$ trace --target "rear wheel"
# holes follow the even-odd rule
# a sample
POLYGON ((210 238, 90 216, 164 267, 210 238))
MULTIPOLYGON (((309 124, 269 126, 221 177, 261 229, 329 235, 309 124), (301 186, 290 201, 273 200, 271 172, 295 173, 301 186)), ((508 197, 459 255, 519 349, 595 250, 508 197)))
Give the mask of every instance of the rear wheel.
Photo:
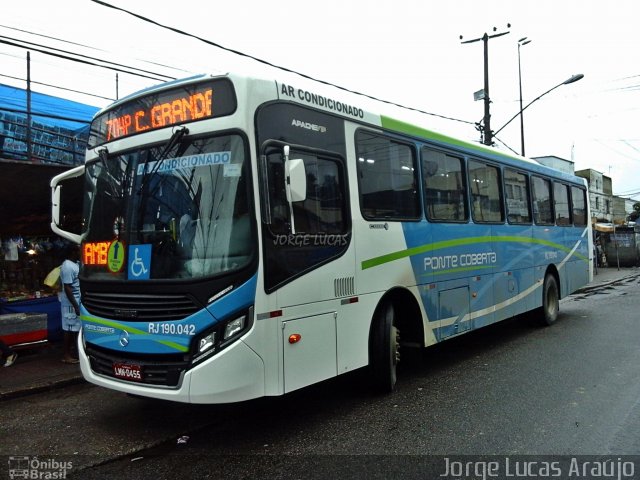
POLYGON ((382 392, 390 392, 394 390, 397 379, 397 365, 400 359, 399 340, 400 340, 399 331, 395 324, 395 314, 393 305, 387 302, 380 305, 374 315, 370 340, 369 352, 370 358, 370 368, 372 383, 375 389, 382 392))
POLYGON ((543 286, 543 296, 542 315, 540 316, 540 320, 543 325, 549 326, 556 322, 559 310, 559 290, 557 281, 554 275, 550 274, 546 274, 543 286))

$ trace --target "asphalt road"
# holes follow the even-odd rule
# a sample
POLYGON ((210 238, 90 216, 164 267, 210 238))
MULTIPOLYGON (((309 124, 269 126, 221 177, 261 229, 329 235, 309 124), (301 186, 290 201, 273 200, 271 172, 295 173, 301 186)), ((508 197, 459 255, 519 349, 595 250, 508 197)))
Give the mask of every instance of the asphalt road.
POLYGON ((37 455, 41 458, 57 455, 73 463, 70 478, 352 478, 437 478, 442 467, 433 468, 435 455, 572 455, 640 455, 640 320, 638 312, 640 277, 622 284, 563 299, 558 323, 548 328, 537 327, 527 318, 517 318, 443 343, 425 351, 424 355, 401 369, 397 391, 391 395, 371 395, 363 372, 357 372, 283 396, 223 406, 195 406, 137 399, 86 384, 3 402, 0 415, 3 437, 1 454, 14 456, 37 455))

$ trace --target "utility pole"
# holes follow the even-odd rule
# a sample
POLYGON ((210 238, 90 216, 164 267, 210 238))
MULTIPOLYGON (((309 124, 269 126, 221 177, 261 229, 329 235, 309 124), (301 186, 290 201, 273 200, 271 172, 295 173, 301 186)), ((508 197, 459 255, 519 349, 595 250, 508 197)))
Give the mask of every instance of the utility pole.
MULTIPOLYGON (((489 83, 488 60, 488 39, 499 37, 511 33, 508 31, 497 33, 490 35, 486 33, 481 37, 470 40, 462 41, 464 36, 460 35, 461 44, 473 43, 482 40, 484 45, 484 88, 483 92, 484 108, 482 144, 493 145, 493 133, 490 126, 490 106, 489 83)), ((493 31, 497 32, 497 27, 493 27, 493 31)), ((507 28, 511 28, 511 25, 507 23, 507 28)))
POLYGON ((27 78, 26 101, 27 118, 26 127, 26 139, 27 157, 27 161, 32 161, 32 133, 31 126, 32 122, 31 107, 31 70, 30 51, 27 51, 27 78))

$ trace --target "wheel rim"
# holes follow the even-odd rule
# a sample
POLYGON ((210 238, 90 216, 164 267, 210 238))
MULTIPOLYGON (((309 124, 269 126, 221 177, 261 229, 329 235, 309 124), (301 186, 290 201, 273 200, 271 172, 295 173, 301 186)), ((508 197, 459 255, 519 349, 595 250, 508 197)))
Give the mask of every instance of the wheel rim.
POLYGON ((391 326, 390 335, 390 380, 391 382, 390 389, 393 389, 397 381, 397 365, 400 360, 400 342, 399 344, 400 337, 398 328, 394 325, 391 326))
POLYGON ((547 296, 546 300, 547 310, 547 314, 549 318, 554 318, 558 311, 559 307, 558 292, 553 283, 550 283, 547 289, 547 296))
POLYGON ((399 363, 400 359, 400 346, 399 341, 400 337, 399 335, 399 331, 396 326, 392 326, 391 331, 391 339, 390 343, 391 349, 391 356, 392 364, 394 367, 399 363))

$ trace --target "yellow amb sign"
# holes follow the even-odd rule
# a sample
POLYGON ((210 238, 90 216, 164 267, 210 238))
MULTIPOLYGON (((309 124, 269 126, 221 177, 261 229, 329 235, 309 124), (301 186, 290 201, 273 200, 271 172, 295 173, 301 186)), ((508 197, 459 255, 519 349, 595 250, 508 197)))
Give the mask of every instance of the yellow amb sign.
POLYGON ((84 265, 93 266, 105 266, 113 273, 120 271, 124 265, 125 259, 125 247, 123 243, 117 240, 110 242, 92 242, 84 243, 82 247, 82 261, 84 265))

